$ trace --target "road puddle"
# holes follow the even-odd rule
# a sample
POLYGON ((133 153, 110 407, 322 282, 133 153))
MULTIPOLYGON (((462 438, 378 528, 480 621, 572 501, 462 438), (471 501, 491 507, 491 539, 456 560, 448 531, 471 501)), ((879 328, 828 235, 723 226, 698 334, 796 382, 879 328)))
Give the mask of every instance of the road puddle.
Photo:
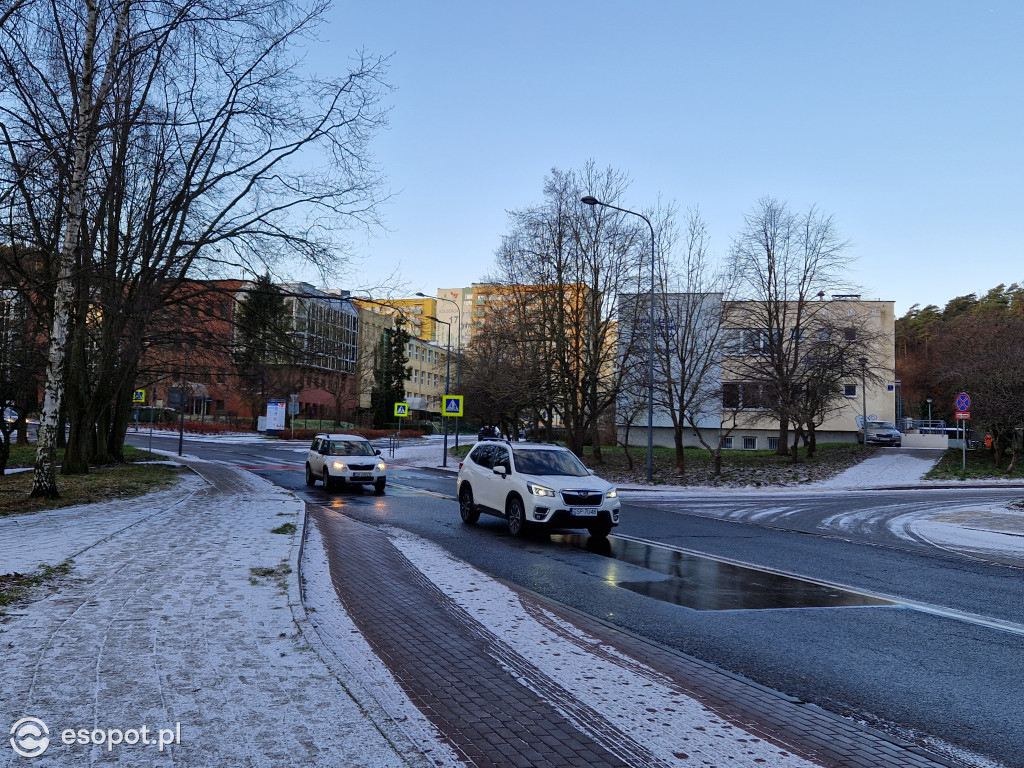
POLYGON ((593 539, 585 535, 553 535, 551 539, 625 563, 645 568, 668 577, 664 579, 613 581, 618 586, 652 598, 702 611, 887 606, 895 605, 890 601, 829 586, 729 563, 664 547, 612 536, 605 541, 593 539))

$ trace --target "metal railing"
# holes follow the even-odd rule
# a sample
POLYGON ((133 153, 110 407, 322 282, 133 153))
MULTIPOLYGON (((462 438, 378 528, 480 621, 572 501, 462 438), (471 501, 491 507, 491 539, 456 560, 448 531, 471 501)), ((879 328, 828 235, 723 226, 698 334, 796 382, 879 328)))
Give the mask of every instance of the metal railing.
POLYGON ((902 433, 907 433, 916 431, 922 434, 946 434, 946 422, 943 420, 917 420, 909 418, 905 418, 900 420, 898 427, 902 433))

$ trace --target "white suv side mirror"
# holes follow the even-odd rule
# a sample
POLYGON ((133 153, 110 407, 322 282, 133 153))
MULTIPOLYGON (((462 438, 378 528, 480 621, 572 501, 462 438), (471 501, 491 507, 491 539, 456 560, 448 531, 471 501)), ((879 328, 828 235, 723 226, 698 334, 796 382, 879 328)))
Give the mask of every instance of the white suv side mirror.
POLYGON ((508 472, 507 468, 502 465, 500 465, 493 467, 493 474, 499 474, 503 477, 507 476, 508 472))

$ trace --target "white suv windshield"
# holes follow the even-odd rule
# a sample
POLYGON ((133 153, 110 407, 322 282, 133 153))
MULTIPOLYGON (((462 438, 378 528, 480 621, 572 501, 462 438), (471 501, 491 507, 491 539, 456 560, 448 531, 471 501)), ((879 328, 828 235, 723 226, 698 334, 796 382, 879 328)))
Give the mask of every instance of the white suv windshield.
POLYGON ((571 452, 563 451, 528 449, 515 449, 514 453, 517 471, 524 474, 543 476, 547 475, 570 476, 584 477, 590 474, 586 467, 571 452))
POLYGON ((376 455, 369 442, 365 441, 332 441, 329 445, 329 455, 336 456, 371 456, 376 455))

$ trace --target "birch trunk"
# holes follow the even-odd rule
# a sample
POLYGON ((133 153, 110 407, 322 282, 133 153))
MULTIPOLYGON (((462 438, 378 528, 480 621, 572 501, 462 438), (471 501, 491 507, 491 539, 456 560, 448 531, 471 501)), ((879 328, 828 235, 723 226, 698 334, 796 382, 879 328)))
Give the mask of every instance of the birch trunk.
POLYGON ((56 476, 56 456, 59 434, 65 362, 72 305, 74 298, 72 275, 81 246, 82 222, 86 189, 97 130, 99 110, 95 108, 109 90, 112 76, 128 14, 129 2, 124 2, 109 54, 106 75, 98 93, 94 95, 95 62, 99 9, 98 0, 86 0, 87 17, 82 52, 82 73, 77 95, 76 137, 68 200, 67 223, 62 240, 54 299, 54 315, 50 336, 43 404, 39 427, 34 472, 34 482, 30 497, 59 498, 56 476))

